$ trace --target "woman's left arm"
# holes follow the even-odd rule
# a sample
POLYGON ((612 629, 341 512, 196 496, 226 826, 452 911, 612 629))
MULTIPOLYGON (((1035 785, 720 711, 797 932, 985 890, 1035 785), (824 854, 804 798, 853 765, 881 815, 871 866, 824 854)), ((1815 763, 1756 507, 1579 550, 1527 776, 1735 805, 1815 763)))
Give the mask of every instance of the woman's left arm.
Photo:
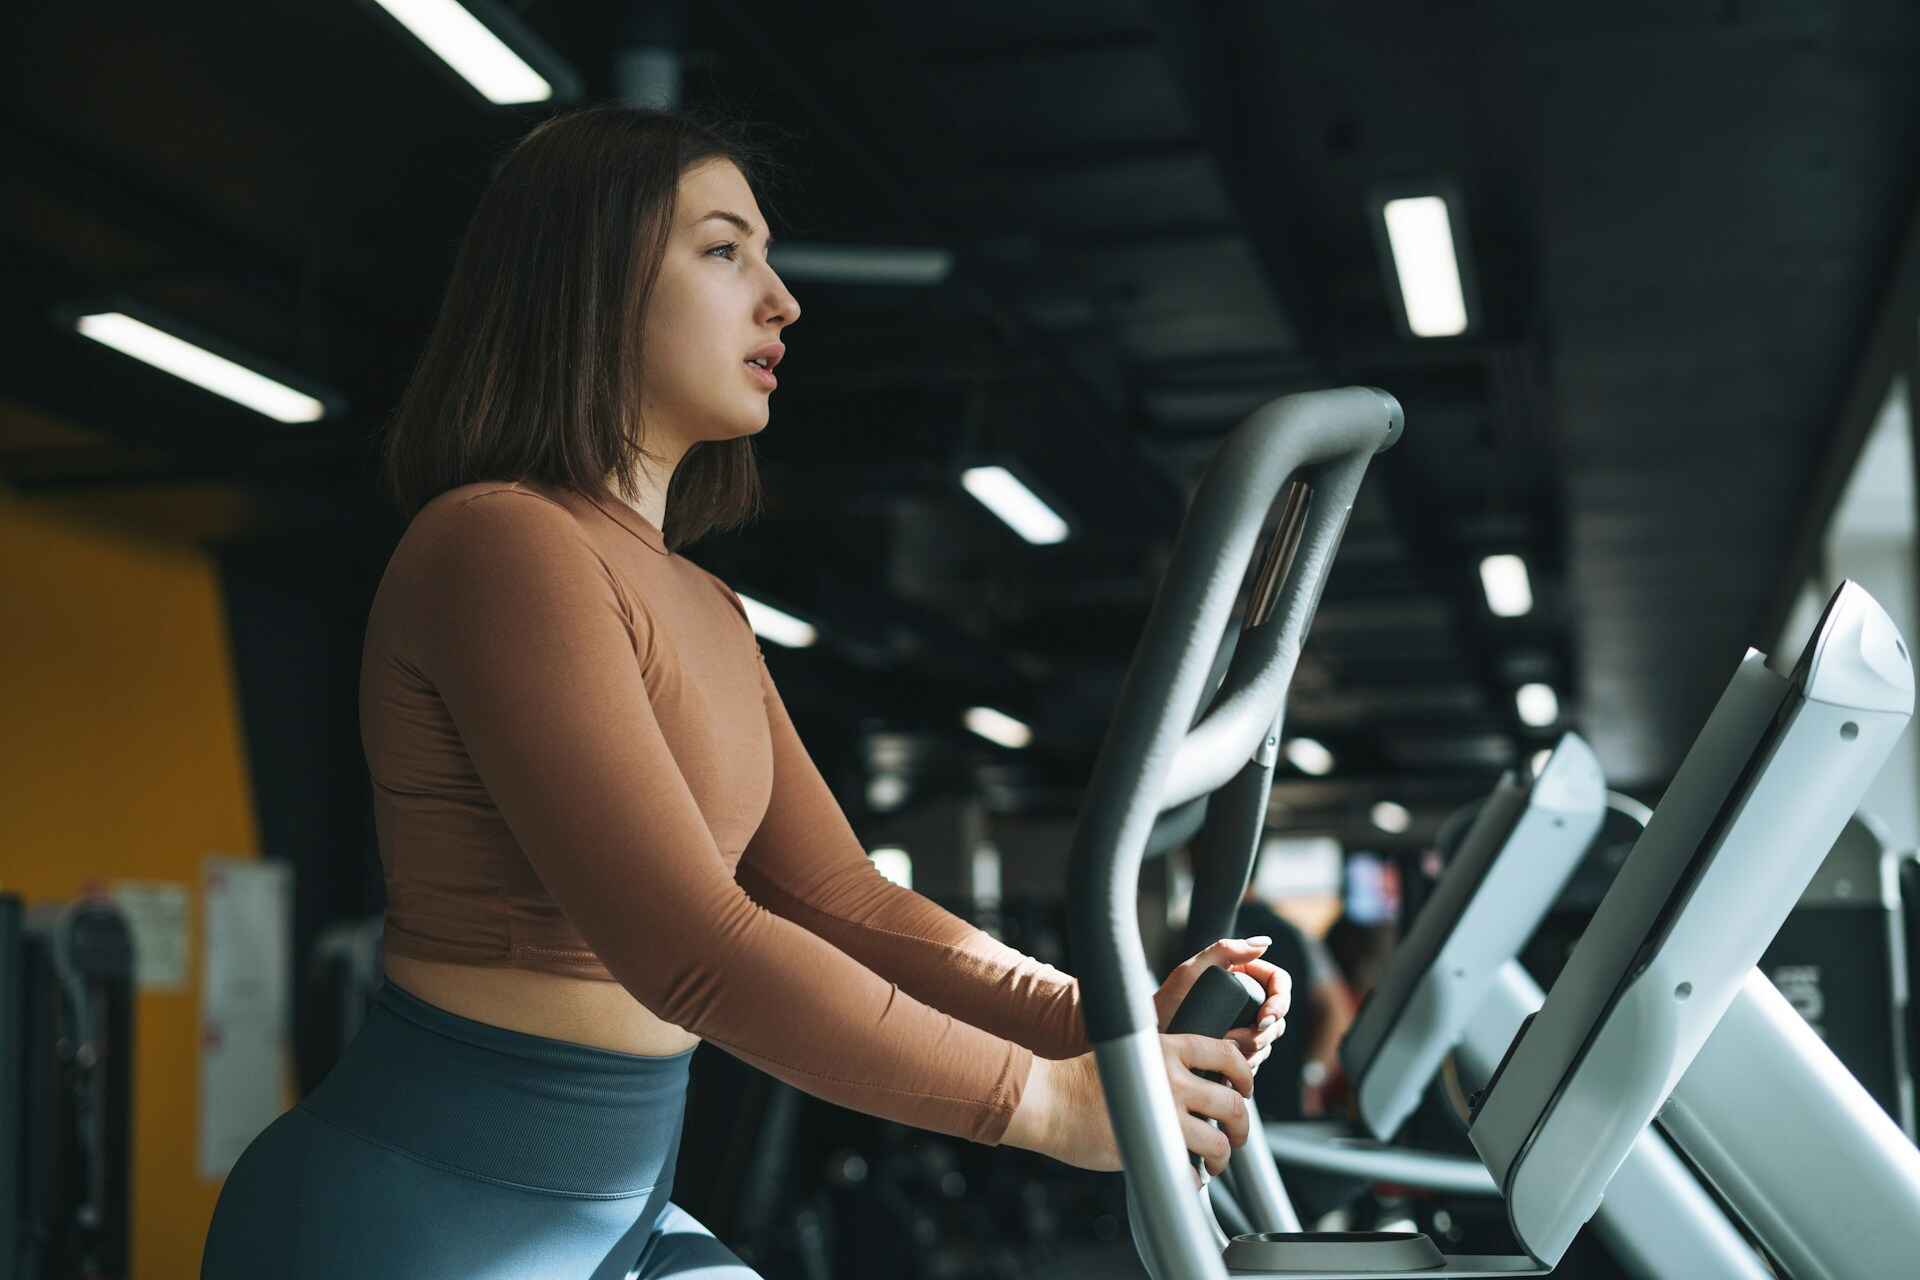
POLYGON ((921 895, 887 880, 874 865, 799 738, 762 658, 761 671, 773 761, 772 792, 765 818, 744 851, 736 873, 740 885, 762 905, 832 943, 922 1002, 1049 1059, 1072 1058, 1089 1050, 1076 978, 1006 945, 921 895))

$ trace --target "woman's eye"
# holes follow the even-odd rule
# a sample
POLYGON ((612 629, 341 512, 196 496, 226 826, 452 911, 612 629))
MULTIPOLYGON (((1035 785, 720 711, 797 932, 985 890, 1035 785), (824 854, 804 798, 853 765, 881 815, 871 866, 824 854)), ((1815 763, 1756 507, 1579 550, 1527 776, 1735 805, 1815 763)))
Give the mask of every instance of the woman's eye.
POLYGON ((725 252, 730 255, 738 250, 739 244, 732 242, 717 246, 708 251, 710 255, 716 253, 725 252))

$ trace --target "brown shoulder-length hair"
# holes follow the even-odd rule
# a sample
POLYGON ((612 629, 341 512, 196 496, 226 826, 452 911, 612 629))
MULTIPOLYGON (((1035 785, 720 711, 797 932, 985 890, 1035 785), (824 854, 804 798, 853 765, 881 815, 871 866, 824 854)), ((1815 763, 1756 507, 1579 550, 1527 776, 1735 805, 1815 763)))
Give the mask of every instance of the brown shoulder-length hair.
MULTIPOLYGON (((498 162, 461 242, 437 321, 389 423, 381 461, 382 490, 409 521, 432 497, 469 482, 526 479, 589 494, 605 494, 610 479, 625 501, 634 501, 636 465, 649 454, 639 412, 645 314, 673 224, 679 179, 687 170, 712 159, 730 159, 756 189, 775 172, 771 158, 738 120, 606 103, 555 116, 526 133, 498 162)), ((762 493, 751 437, 694 444, 671 478, 664 535, 672 549, 690 544, 712 530, 737 527, 758 513, 762 493)))

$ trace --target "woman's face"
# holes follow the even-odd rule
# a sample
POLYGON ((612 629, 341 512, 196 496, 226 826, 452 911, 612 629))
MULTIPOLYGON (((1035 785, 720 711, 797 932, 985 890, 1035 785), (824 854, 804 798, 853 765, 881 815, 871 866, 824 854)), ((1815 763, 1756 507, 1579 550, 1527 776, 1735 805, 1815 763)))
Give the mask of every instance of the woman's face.
POLYGON ((728 160, 713 160, 688 171, 680 179, 674 221, 646 315, 642 408, 648 450, 677 459, 695 443, 726 440, 757 433, 768 423, 772 380, 746 362, 760 349, 778 341, 784 328, 799 318, 800 307, 767 262, 767 226, 744 175, 728 160), (715 214, 729 214, 745 223, 744 227, 715 214))

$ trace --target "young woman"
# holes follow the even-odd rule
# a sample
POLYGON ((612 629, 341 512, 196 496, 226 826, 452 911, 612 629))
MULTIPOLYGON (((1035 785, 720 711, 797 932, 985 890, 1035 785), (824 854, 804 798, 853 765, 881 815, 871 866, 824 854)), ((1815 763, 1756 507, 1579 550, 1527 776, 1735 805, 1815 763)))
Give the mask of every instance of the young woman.
MULTIPOLYGON (((743 522, 759 498, 750 438, 766 426, 785 331, 801 310, 768 262, 769 233, 750 178, 762 162, 731 128, 678 115, 605 105, 554 118, 522 138, 502 163, 467 230, 435 329, 389 431, 386 481, 410 521, 372 602, 359 703, 388 893, 384 982, 363 1028, 319 1087, 251 1144, 224 1185, 202 1262, 205 1280, 247 1276, 589 1280, 754 1274, 670 1198, 692 1048, 702 1039, 811 1094, 864 1112, 991 1145, 1009 1142, 1091 1170, 1121 1167, 1072 980, 880 876, 799 741, 735 593, 678 552, 707 531, 743 522)), ((1162 1037, 1188 1144, 1216 1174, 1247 1132, 1241 1097, 1282 1024, 1290 987, 1253 941, 1223 941, 1180 966, 1157 995, 1162 1026, 1208 963, 1246 970, 1266 986, 1268 1023, 1224 1039, 1162 1037)))

